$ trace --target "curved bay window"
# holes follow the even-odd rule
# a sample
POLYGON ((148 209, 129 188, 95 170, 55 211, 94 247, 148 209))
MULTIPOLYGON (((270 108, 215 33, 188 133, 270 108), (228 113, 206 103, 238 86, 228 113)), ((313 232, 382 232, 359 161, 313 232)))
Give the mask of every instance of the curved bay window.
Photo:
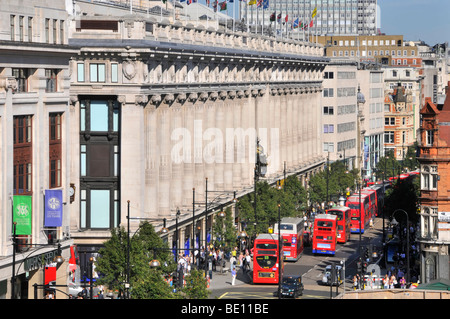
POLYGON ((120 148, 120 111, 119 104, 114 98, 100 100, 88 99, 80 99, 80 198, 80 213, 81 229, 109 229, 118 226, 120 218, 119 205, 119 194, 120 174, 119 170, 120 148))

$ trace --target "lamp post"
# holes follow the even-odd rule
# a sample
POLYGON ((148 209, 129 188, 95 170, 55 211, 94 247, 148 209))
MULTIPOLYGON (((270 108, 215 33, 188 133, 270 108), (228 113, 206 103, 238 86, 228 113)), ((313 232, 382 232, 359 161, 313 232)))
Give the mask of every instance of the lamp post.
MULTIPOLYGON (((127 200, 127 217, 126 215, 127 221, 127 242, 126 265, 126 281, 124 285, 125 289, 125 293, 124 295, 126 299, 130 299, 130 295, 129 293, 131 277, 130 268, 130 252, 131 248, 130 235, 130 221, 131 219, 136 220, 154 220, 159 218, 132 217, 130 217, 130 200, 127 200)), ((166 227, 166 219, 165 218, 163 219, 164 225, 162 229, 160 233, 165 234, 169 231, 166 227)), ((136 231, 133 236, 135 235, 142 225, 136 230, 136 231)))
MULTIPOLYGON (((16 270, 15 266, 16 260, 16 250, 17 246, 16 231, 16 227, 17 223, 13 221, 13 254, 12 267, 11 290, 11 299, 15 299, 15 293, 16 271, 20 270, 20 265, 32 254, 39 250, 47 247, 54 246, 54 244, 21 244, 24 245, 34 247, 39 247, 38 249, 34 250, 24 259, 16 270)), ((57 246, 57 255, 53 258, 53 262, 60 264, 64 263, 64 259, 61 255, 62 251, 61 245, 58 239, 57 246)))
POLYGON ((403 212, 406 216, 406 226, 407 234, 406 232, 407 239, 406 243, 407 247, 406 246, 407 264, 407 275, 406 282, 408 283, 410 280, 410 267, 409 240, 409 220, 408 215, 406 211, 402 209, 397 209, 392 213, 393 218, 391 222, 393 224, 397 223, 394 216, 397 211, 399 211, 403 212))

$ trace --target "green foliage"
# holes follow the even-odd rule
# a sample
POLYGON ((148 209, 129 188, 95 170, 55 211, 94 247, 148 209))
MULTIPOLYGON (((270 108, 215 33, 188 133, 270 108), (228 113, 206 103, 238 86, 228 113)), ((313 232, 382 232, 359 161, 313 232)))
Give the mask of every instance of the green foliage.
MULTIPOLYGON (((130 276, 130 283, 133 298, 150 298, 153 296, 167 296, 167 283, 163 282, 163 277, 173 272, 176 268, 172 254, 167 245, 155 231, 151 224, 144 222, 140 227, 138 231, 134 234, 130 234, 130 260, 129 264, 130 276), (161 266, 159 270, 150 269, 149 264, 152 259, 160 260, 161 266), (155 284, 152 290, 148 290, 148 285, 152 284, 146 281, 149 280, 155 284), (160 290, 159 292, 154 289, 160 290)), ((124 228, 111 229, 111 238, 104 243, 104 247, 99 250, 100 257, 96 260, 96 270, 103 275, 98 281, 99 284, 105 285, 110 289, 117 290, 121 296, 125 292, 124 284, 127 280, 128 262, 127 263, 128 245, 128 235, 124 228)))
POLYGON ((213 243, 215 247, 223 247, 221 248, 227 247, 232 248, 235 244, 237 235, 234 227, 234 223, 231 208, 227 207, 225 211, 225 217, 220 217, 219 214, 221 212, 217 212, 214 217, 213 231, 214 243, 213 243))
POLYGON ((358 169, 354 169, 349 172, 342 161, 330 163, 327 177, 327 168, 311 177, 309 183, 310 199, 311 203, 319 203, 326 202, 327 196, 328 193, 328 200, 337 201, 339 197, 347 192, 347 189, 355 189, 356 183, 358 179, 358 169))
MULTIPOLYGON (((402 209, 408 214, 408 218, 410 222, 416 223, 418 219, 417 208, 418 198, 420 191, 419 182, 420 184, 420 178, 416 175, 412 183, 408 182, 397 181, 393 183, 392 190, 387 194, 386 201, 386 208, 387 216, 392 217, 393 212, 398 209, 402 209)), ((406 219, 403 213, 395 214, 395 219, 400 222, 406 219)))
POLYGON ((187 299, 204 299, 208 298, 209 291, 207 289, 207 280, 204 275, 204 272, 199 270, 193 269, 188 276, 185 277, 186 282, 186 286, 182 290, 182 291, 187 299))

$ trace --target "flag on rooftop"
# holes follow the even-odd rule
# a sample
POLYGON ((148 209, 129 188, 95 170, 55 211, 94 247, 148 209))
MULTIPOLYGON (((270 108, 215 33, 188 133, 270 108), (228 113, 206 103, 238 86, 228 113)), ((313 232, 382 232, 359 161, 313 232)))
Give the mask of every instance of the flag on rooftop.
POLYGON ((224 2, 219 3, 220 8, 220 12, 221 11, 227 10, 227 1, 222 1, 224 2))

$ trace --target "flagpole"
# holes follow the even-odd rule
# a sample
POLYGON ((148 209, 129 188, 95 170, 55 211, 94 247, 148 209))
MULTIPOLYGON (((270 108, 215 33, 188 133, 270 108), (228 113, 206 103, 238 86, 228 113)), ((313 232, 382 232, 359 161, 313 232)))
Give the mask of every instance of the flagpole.
POLYGON ((274 24, 275 36, 275 40, 277 37, 277 2, 275 2, 274 9, 275 9, 274 14, 274 24))
POLYGON ((234 3, 235 3, 237 2, 233 2, 232 10, 233 12, 233 25, 232 30, 233 28, 233 34, 235 31, 235 26, 236 12, 235 13, 236 9, 234 3))
POLYGON ((264 7, 264 0, 262 2, 262 30, 261 35, 264 36, 264 21, 265 23, 264 15, 265 17, 264 12, 265 8, 264 7))

